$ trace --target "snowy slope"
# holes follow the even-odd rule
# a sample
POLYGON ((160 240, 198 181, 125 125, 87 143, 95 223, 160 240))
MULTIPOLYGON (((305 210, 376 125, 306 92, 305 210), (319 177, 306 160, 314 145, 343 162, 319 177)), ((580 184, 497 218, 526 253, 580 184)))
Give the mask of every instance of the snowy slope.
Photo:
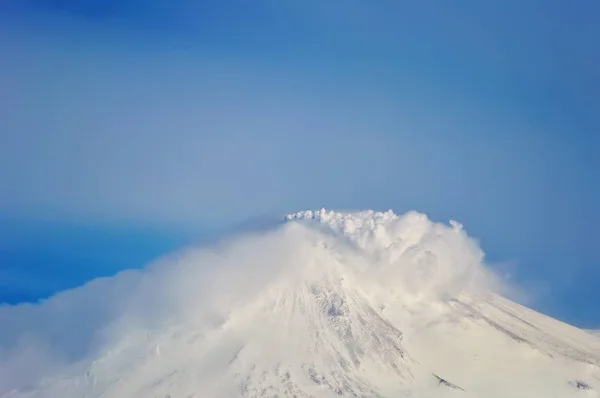
MULTIPOLYGON (((103 345, 75 361, 68 361, 21 386, 6 380, 0 386, 0 397, 161 397, 415 397, 600 397, 600 339, 586 332, 542 315, 500 296, 508 290, 482 263, 483 253, 456 222, 448 226, 430 222, 424 215, 412 212, 400 217, 390 212, 337 213, 322 210, 289 215, 285 224, 268 234, 232 243, 208 256, 209 260, 223 263, 218 274, 210 274, 214 289, 197 301, 182 301, 168 308, 182 311, 183 316, 161 316, 160 322, 125 328, 115 326, 133 314, 131 309, 106 322, 106 329, 113 331, 103 345)), ((147 280, 157 298, 165 291, 161 284, 177 282, 177 290, 186 290, 194 282, 204 293, 207 274, 190 273, 198 258, 182 258, 183 268, 167 264, 149 271, 147 280)), ((18 365, 15 359, 3 365, 10 370, 18 365)))

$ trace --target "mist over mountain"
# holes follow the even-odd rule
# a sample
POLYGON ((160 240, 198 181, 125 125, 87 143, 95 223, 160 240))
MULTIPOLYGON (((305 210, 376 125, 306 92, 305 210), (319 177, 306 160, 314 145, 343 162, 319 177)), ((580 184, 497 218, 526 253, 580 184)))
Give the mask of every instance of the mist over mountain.
POLYGON ((321 210, 292 213, 274 227, 233 235, 217 243, 172 254, 141 270, 125 271, 58 294, 40 303, 0 306, 0 398, 91 397, 315 397, 598 397, 600 392, 600 340, 592 334, 535 312, 510 300, 523 294, 485 266, 484 252, 459 223, 439 224, 414 211, 403 215, 374 211, 342 212, 321 210))

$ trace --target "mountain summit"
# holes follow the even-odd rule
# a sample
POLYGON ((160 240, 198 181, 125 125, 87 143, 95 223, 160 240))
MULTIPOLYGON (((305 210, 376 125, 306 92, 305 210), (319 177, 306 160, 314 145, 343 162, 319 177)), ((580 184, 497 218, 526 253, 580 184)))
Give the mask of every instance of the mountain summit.
POLYGON ((320 210, 289 214, 283 224, 267 232, 233 238, 216 247, 193 250, 163 260, 139 272, 128 272, 61 294, 37 306, 4 308, 0 320, 13 322, 12 332, 2 337, 0 352, 8 353, 0 368, 0 392, 1 398, 138 397, 177 398, 232 397, 395 397, 515 397, 598 397, 600 393, 600 338, 538 313, 503 297, 510 290, 483 262, 483 252, 458 223, 439 224, 416 212, 399 216, 391 212, 339 212, 320 210), (52 320, 61 317, 50 333, 25 327, 41 316, 52 320), (64 333, 80 336, 75 350, 68 340, 57 338, 64 333), (93 327, 82 326, 90 318, 93 327), (31 336, 23 343, 23 332, 31 336))

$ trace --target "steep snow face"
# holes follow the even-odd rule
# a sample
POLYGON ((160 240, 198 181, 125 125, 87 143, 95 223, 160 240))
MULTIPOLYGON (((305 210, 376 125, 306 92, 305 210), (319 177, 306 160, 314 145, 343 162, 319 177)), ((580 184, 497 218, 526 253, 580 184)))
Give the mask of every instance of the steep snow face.
MULTIPOLYGON (((231 396, 376 396, 384 388, 395 387, 395 391, 413 379, 412 371, 415 363, 402 348, 402 333, 378 313, 367 301, 360 292, 344 284, 344 280, 338 275, 332 275, 320 281, 308 281, 296 286, 283 287, 270 293, 252 317, 260 326, 240 334, 245 337, 249 334, 255 337, 242 345, 230 364, 233 377, 225 386, 231 396), (372 375, 377 375, 380 383, 375 384, 372 375)), ((241 328, 246 330, 246 321, 241 328)))
MULTIPOLYGON (((101 319, 95 332, 105 338, 78 358, 60 364, 50 356, 43 356, 53 366, 20 384, 15 369, 31 362, 31 351, 12 350, 0 339, 9 360, 1 363, 0 372, 16 376, 0 380, 0 397, 169 397, 425 397, 599 397, 600 385, 600 338, 527 309, 496 294, 506 289, 482 263, 483 253, 457 222, 447 226, 431 222, 423 214, 411 213, 401 216, 371 211, 348 213, 319 210, 287 215, 288 222, 270 233, 236 239, 216 249, 192 252, 149 268, 137 278, 117 279, 106 283, 124 284, 130 289, 114 289, 115 297, 89 296, 90 286, 68 295, 55 298, 36 309, 51 318, 56 308, 71 308, 75 302, 85 302, 91 311, 99 306, 94 300, 115 300, 126 308, 101 319), (149 318, 144 307, 156 307, 149 318)), ((16 321, 26 313, 15 306, 0 314, 0 321, 16 321)), ((34 341, 49 344, 40 333, 34 341)), ((75 321, 64 328, 78 328, 75 321)))

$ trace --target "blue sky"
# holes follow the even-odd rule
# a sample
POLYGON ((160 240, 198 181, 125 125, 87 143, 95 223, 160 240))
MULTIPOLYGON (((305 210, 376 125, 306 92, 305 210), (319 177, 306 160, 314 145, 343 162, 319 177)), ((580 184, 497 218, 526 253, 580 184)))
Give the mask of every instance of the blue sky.
POLYGON ((600 257, 597 251, 600 193, 600 157, 600 52, 597 2, 531 1, 398 2, 332 1, 150 1, 8 0, 0 5, 0 202, 0 300, 31 300, 125 268, 142 266, 155 257, 246 221, 313 207, 392 209, 398 213, 413 209, 427 213, 436 220, 458 219, 480 242, 491 263, 527 289, 536 309, 584 327, 600 327, 599 303, 600 257))

